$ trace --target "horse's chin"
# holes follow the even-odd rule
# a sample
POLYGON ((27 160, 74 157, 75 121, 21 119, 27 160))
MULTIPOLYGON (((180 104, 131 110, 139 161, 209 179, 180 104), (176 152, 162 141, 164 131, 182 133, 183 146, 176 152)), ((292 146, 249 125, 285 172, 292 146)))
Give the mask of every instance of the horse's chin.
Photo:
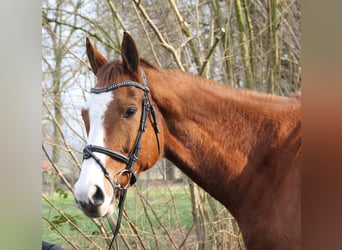
POLYGON ((84 209, 81 208, 81 209, 86 216, 92 218, 96 218, 105 217, 113 214, 114 210, 114 205, 112 204, 108 206, 102 206, 96 209, 98 210, 94 211, 91 211, 84 209))

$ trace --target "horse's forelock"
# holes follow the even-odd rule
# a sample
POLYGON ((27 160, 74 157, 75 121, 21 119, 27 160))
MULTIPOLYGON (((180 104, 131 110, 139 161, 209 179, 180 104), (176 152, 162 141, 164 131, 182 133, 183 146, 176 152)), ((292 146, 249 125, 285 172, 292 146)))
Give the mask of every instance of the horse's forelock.
MULTIPOLYGON (((105 87, 114 83, 124 80, 119 77, 125 74, 130 75, 129 80, 137 81, 136 77, 129 72, 130 71, 126 69, 121 60, 111 60, 100 68, 97 75, 97 83, 96 87, 105 87)), ((149 62, 143 59, 140 59, 140 64, 145 68, 157 70, 158 68, 149 62)))
POLYGON ((109 62, 99 69, 97 77, 97 86, 95 87, 105 87, 116 82, 120 81, 119 77, 124 73, 125 73, 125 69, 123 65, 121 64, 119 60, 114 60, 109 62))

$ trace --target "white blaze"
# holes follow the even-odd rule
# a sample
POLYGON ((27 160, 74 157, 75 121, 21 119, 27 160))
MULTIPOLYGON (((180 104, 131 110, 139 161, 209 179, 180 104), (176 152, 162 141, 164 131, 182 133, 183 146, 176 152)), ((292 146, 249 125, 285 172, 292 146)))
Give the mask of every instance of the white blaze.
MULTIPOLYGON (((112 92, 105 92, 100 94, 91 94, 88 100, 86 105, 88 110, 89 116, 89 121, 90 129, 87 141, 87 145, 88 144, 105 147, 104 142, 105 133, 104 128, 104 115, 107 110, 108 106, 113 99, 112 92)), ((104 191, 104 174, 102 170, 98 164, 91 158, 83 160, 81 172, 78 180, 75 186, 75 196, 78 201, 88 202, 89 196, 94 188, 93 188, 95 184, 104 191)), ((100 160, 104 164, 108 156, 100 153, 94 153, 100 160)), ((110 205, 111 197, 106 196, 105 201, 103 205, 106 207, 110 205)))

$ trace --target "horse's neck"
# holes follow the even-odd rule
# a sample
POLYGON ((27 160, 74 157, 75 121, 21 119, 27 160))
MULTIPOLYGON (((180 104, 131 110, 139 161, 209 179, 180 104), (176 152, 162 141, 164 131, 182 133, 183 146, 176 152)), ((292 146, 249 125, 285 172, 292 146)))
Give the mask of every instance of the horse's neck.
MULTIPOLYGON (((258 165, 269 153, 271 147, 275 147, 280 135, 278 131, 281 117, 286 110, 276 112, 262 108, 261 100, 265 98, 256 94, 249 94, 241 95, 235 90, 218 86, 212 83, 198 83, 198 79, 185 74, 177 77, 171 73, 158 79, 156 74, 151 91, 153 98, 164 120, 165 147, 164 151, 165 157, 169 159, 198 184, 222 203, 234 203, 235 196, 239 199, 236 195, 230 195, 231 201, 228 201, 222 191, 231 188, 236 191, 236 182, 240 187, 244 185, 239 178, 247 167, 251 165, 258 165)), ((273 106, 280 106, 284 100, 280 98, 273 106)))

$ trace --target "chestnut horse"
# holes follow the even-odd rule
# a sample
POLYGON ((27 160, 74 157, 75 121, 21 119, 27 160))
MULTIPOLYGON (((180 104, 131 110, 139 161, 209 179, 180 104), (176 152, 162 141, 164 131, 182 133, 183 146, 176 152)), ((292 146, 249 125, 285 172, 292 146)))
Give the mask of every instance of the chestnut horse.
POLYGON ((284 97, 231 87, 187 73, 176 70, 158 68, 140 58, 134 41, 129 34, 124 33, 121 51, 121 60, 107 61, 91 44, 88 39, 86 44, 88 57, 93 72, 97 78, 97 83, 82 112, 88 137, 81 173, 75 187, 75 200, 86 215, 93 217, 100 217, 110 215, 114 208, 113 200, 123 190, 134 183, 140 172, 149 169, 162 157, 169 159, 182 171, 207 192, 225 206, 236 219, 241 230, 247 249, 301 249, 300 159, 301 151, 301 102, 300 94, 294 97, 284 97))

